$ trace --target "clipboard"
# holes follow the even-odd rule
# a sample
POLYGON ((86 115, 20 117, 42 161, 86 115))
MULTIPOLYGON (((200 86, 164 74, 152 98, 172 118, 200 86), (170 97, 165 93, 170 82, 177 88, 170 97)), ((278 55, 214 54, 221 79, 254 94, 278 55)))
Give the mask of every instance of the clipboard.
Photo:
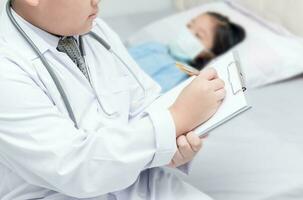
MULTIPOLYGON (((233 51, 226 54, 217 59, 210 63, 207 67, 212 67, 216 69, 220 78, 224 80, 226 84, 226 97, 216 113, 208 120, 202 124, 193 131, 197 134, 202 137, 221 125, 225 123, 244 112, 252 108, 247 102, 245 95, 246 88, 245 83, 245 79, 240 60, 237 52, 233 51)), ((157 99, 154 104, 163 108, 167 108, 171 106, 174 102, 180 93, 196 76, 193 76, 183 82, 157 99)))
MULTIPOLYGON (((232 86, 232 90, 235 95, 237 93, 241 90, 235 90, 232 82, 231 75, 232 72, 231 72, 230 68, 234 65, 236 66, 238 70, 238 74, 241 82, 242 87, 242 91, 245 92, 246 90, 244 74, 243 74, 240 60, 239 55, 237 51, 233 51, 234 61, 230 62, 227 67, 228 72, 229 76, 228 81, 231 86, 232 86)), ((200 71, 184 63, 176 61, 176 67, 183 72, 189 75, 190 76, 199 75, 200 71)))
POLYGON ((234 50, 233 53, 234 61, 230 63, 227 67, 229 77, 228 80, 229 80, 229 84, 231 84, 233 92, 235 95, 238 91, 239 93, 239 90, 235 90, 233 84, 231 80, 231 75, 230 68, 233 64, 234 65, 237 67, 238 73, 239 78, 241 82, 242 90, 244 93, 247 90, 246 85, 245 78, 244 74, 242 70, 242 67, 238 51, 234 50))
POLYGON ((226 54, 219 58, 214 62, 212 62, 210 66, 215 66, 219 74, 219 77, 222 77, 222 72, 227 74, 223 78, 226 84, 227 95, 227 102, 223 102, 223 103, 215 115, 207 121, 193 131, 201 137, 207 134, 214 129, 218 127, 239 115, 252 108, 253 107, 248 104, 245 93, 247 90, 245 80, 245 76, 242 70, 242 66, 241 61, 239 55, 237 51, 233 51, 226 54), (234 107, 230 109, 227 107, 234 107))

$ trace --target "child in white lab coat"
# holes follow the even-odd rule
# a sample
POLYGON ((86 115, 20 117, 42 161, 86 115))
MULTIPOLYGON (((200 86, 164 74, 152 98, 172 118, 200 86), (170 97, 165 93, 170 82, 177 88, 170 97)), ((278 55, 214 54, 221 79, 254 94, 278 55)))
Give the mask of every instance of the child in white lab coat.
POLYGON ((97 18, 99 0, 13 0, 12 8, 8 7, 19 26, 35 45, 48 62, 65 92, 75 119, 71 118, 57 86, 37 54, 20 34, 13 25, 8 14, 4 12, 0 19, 0 88, 1 92, 0 107, 0 199, 29 199, 62 200, 81 199, 100 200, 104 194, 108 199, 127 200, 139 200, 148 199, 152 200, 186 199, 197 200, 210 199, 206 195, 167 172, 161 167, 165 166, 186 168, 186 164, 191 161, 202 146, 201 140, 190 131, 211 117, 216 111, 225 96, 224 84, 215 71, 211 69, 202 72, 180 95, 176 101, 170 108, 164 109, 153 107, 152 103, 159 95, 159 86, 146 75, 132 59, 116 34, 101 20, 97 18), (89 35, 84 34, 92 31, 111 45, 111 50, 118 55, 115 56, 89 35))

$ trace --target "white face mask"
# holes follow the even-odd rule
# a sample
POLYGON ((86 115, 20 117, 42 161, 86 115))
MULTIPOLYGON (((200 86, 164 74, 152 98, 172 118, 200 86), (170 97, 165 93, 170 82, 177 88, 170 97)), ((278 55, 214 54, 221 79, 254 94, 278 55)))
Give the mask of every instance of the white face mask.
POLYGON ((169 50, 171 55, 180 61, 187 62, 194 60, 200 53, 206 49, 204 45, 194 36, 188 28, 184 26, 180 32, 177 36, 176 39, 172 40, 169 44, 169 50))

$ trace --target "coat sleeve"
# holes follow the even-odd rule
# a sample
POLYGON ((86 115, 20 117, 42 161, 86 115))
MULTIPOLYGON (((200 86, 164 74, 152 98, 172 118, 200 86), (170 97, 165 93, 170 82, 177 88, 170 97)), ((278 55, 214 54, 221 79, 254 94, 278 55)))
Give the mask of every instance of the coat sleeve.
POLYGON ((49 98, 27 73, 20 68, 16 63, 4 58, 0 58, 0 89, 1 93, 0 104, 0 153, 6 165, 30 184, 50 189, 76 198, 89 198, 124 189, 129 186, 135 181, 142 170, 147 168, 166 165, 171 159, 176 150, 175 137, 175 130, 171 116, 167 110, 155 110, 140 117, 125 126, 109 126, 103 127, 93 132, 89 132, 75 128, 72 121, 58 110, 49 98))

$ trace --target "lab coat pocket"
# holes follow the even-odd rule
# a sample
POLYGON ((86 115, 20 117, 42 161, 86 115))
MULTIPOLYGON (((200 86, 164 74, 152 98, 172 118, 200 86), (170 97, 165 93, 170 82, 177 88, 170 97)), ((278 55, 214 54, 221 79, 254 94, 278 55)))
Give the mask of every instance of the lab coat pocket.
POLYGON ((129 77, 127 76, 122 76, 124 77, 113 78, 109 81, 113 84, 109 84, 107 88, 100 91, 101 101, 104 102, 104 106, 107 111, 111 113, 117 113, 116 117, 120 122, 124 121, 123 122, 127 123, 130 109, 130 96, 129 77))

